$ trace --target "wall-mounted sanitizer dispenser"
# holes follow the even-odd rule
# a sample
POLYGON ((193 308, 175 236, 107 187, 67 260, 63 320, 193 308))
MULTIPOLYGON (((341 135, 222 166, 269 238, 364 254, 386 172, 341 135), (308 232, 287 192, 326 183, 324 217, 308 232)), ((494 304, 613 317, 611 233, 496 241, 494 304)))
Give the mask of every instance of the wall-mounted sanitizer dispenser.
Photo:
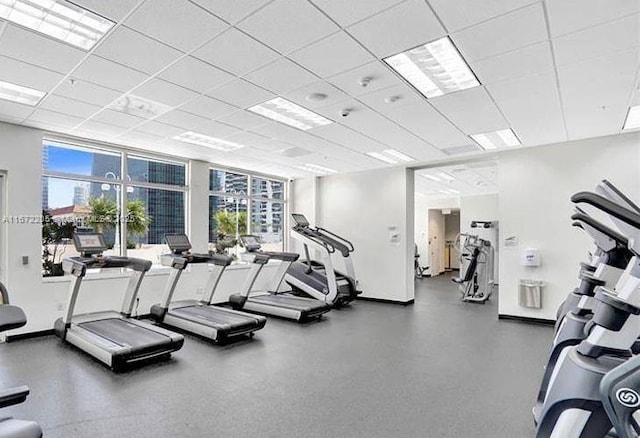
POLYGON ((528 248, 523 251, 521 264, 524 266, 535 267, 540 266, 540 259, 539 250, 532 248, 528 248))

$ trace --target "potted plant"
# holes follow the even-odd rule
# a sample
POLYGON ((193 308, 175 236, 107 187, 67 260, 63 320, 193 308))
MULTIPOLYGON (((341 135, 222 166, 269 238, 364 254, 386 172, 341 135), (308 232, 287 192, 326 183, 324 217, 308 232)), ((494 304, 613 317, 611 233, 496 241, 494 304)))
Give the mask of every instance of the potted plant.
POLYGON ((228 254, 228 249, 237 245, 236 232, 241 235, 247 233, 247 212, 242 212, 236 213, 225 210, 219 210, 213 217, 217 225, 217 239, 215 245, 215 252, 219 254, 228 254))
POLYGON ((62 268, 62 257, 65 251, 65 246, 73 236, 76 229, 76 224, 72 221, 55 221, 49 213, 43 210, 42 239, 42 273, 43 277, 63 276, 64 272, 62 268))

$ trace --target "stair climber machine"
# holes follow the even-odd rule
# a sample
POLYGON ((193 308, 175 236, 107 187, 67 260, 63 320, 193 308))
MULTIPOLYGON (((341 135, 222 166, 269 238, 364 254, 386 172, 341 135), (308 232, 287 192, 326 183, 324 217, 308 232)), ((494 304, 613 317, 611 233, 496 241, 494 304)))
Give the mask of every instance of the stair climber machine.
POLYGON ((489 279, 493 277, 493 248, 490 241, 483 239, 476 235, 466 234, 460 234, 456 239, 455 247, 459 251, 460 255, 461 276, 452 278, 453 282, 459 285, 459 290, 462 296, 462 300, 466 302, 474 302, 484 304, 491 297, 494 285, 492 280, 489 279))
POLYGON ((542 405, 539 411, 536 438, 601 438, 607 436, 617 436, 621 438, 639 437, 640 431, 638 419, 640 404, 640 356, 633 356, 632 348, 640 335, 640 215, 632 208, 622 207, 629 204, 627 198, 610 184, 603 182, 598 188, 599 194, 584 192, 576 194, 571 198, 574 203, 590 205, 608 215, 627 240, 629 249, 633 255, 626 268, 617 281, 614 289, 599 284, 595 290, 595 305, 590 322, 585 327, 586 336, 579 344, 563 349, 551 374, 542 405))
POLYGON ((249 312, 280 317, 293 320, 301 323, 320 318, 325 313, 331 310, 331 306, 323 301, 309 298, 296 296, 286 292, 279 291, 284 276, 289 266, 299 258, 299 254, 282 252, 267 252, 261 251, 261 246, 256 236, 246 235, 248 236, 240 236, 240 241, 247 252, 255 256, 260 256, 280 261, 280 265, 276 268, 269 285, 267 291, 251 292, 255 278, 242 288, 243 293, 234 294, 229 297, 229 302, 235 310, 245 310, 249 312))
POLYGON ((285 276, 285 281, 292 287, 293 291, 323 301, 336 307, 340 307, 349 304, 362 292, 357 289, 358 284, 355 275, 353 261, 350 255, 354 250, 352 243, 340 236, 320 227, 311 227, 305 216, 301 214, 292 214, 293 228, 293 237, 303 243, 306 260, 292 263, 285 276), (346 269, 346 274, 333 270, 332 255, 337 252, 342 255, 346 269), (311 260, 309 246, 320 251, 321 255, 321 262, 311 260))
POLYGON ((98 233, 76 233, 73 238, 75 246, 80 256, 63 259, 63 270, 73 276, 67 303, 62 317, 55 321, 54 330, 56 335, 64 341, 73 345, 89 354, 105 364, 115 371, 121 371, 130 365, 168 358, 172 352, 179 350, 183 345, 184 337, 148 322, 132 318, 132 313, 139 289, 146 273, 151 267, 151 261, 129 257, 103 256, 102 254, 107 248, 103 235, 98 233), (111 269, 127 268, 132 270, 122 306, 120 311, 98 312, 74 315, 74 310, 82 282, 89 269, 111 269))
MULTIPOLYGON (((266 322, 266 317, 237 311, 212 304, 217 287, 223 274, 233 259, 227 256, 212 254, 198 254, 190 252, 192 246, 186 234, 169 234, 164 237, 172 253, 161 256, 162 264, 173 268, 169 277, 165 290, 162 303, 152 306, 151 313, 155 320, 163 325, 185 331, 211 340, 217 343, 222 343, 243 337, 247 335, 252 336, 255 331, 263 328, 266 322), (210 272, 209 277, 204 290, 205 294, 202 300, 193 300, 171 301, 176 288, 184 270, 191 264, 208 264, 210 272)), ((262 268, 268 261, 268 257, 257 255, 253 261, 253 266, 245 283, 245 287, 251 287, 262 268)))
MULTIPOLYGON (((42 430, 37 422, 26 420, 21 420, 8 416, 2 416, 0 419, 0 438, 38 438, 42 437, 42 430)), ((0 283, 0 332, 3 332, 24 326, 27 322, 26 316, 21 308, 9 304, 8 292, 2 283, 0 283)), ((19 387, 0 389, 0 408, 7 407, 23 403, 26 399, 30 392, 28 386, 19 386, 19 387)))

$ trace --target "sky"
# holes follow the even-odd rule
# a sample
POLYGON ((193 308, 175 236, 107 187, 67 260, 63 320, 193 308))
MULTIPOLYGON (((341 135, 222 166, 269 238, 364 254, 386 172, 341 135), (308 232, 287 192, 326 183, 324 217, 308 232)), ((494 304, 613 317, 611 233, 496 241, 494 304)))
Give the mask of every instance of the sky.
MULTIPOLYGON (((90 175, 92 171, 93 159, 93 154, 79 150, 58 148, 51 146, 49 149, 49 162, 48 169, 61 172, 78 174, 83 175, 90 175)), ((77 181, 54 178, 48 178, 49 208, 56 208, 69 206, 73 204, 73 192, 76 185, 82 185, 85 184, 77 181)))

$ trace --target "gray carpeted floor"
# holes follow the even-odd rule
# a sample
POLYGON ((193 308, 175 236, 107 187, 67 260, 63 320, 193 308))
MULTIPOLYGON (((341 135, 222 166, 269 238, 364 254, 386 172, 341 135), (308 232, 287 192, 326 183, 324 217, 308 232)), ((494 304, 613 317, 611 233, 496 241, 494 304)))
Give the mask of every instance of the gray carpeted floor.
POLYGON ((448 276, 418 281, 415 306, 403 306, 359 301, 349 309, 330 312, 323 321, 306 325, 271 318, 253 340, 221 348, 188 335, 183 348, 169 361, 117 375, 82 353, 50 337, 19 341, 0 346, 0 385, 29 384, 32 392, 26 403, 1 412, 39 421, 48 437, 99 437, 103 436, 186 437, 524 437, 533 435, 531 412, 553 328, 498 320, 496 302, 485 305, 462 303, 448 276))

